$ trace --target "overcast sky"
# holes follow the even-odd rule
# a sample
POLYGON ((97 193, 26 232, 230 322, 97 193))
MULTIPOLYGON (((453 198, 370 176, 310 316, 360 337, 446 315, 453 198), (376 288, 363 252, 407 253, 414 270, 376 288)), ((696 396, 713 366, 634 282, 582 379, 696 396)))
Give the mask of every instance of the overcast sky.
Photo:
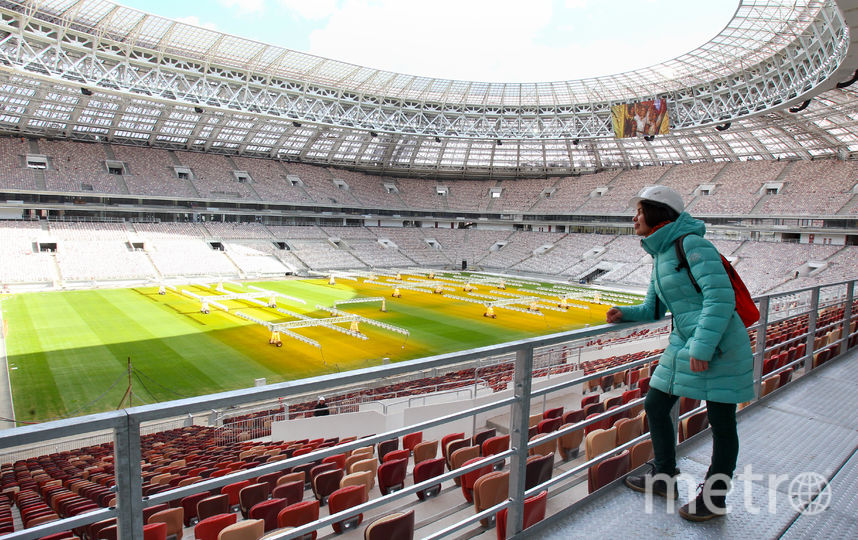
POLYGON ((154 14, 275 45, 374 68, 424 76, 492 82, 530 82, 574 79, 615 73, 648 66, 694 49, 721 31, 734 14, 739 0, 520 0, 142 0, 126 0, 119 3, 154 14))

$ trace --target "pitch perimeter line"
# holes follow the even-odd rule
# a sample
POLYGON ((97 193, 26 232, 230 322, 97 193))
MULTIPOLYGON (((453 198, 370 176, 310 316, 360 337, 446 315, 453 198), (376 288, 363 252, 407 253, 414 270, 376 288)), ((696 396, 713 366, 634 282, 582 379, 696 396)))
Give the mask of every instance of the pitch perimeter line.
MULTIPOLYGON (((5 418, 10 419, 13 421, 0 420, 0 429, 7 429, 16 427, 11 386, 11 378, 7 358, 5 340, 5 332, 0 331, 0 357, 2 357, 2 377, 5 377, 5 384, 2 384, 4 381, 0 380, 0 418, 5 418)), ((5 321, 2 314, 2 300, 0 300, 0 329, 4 329, 5 321)))

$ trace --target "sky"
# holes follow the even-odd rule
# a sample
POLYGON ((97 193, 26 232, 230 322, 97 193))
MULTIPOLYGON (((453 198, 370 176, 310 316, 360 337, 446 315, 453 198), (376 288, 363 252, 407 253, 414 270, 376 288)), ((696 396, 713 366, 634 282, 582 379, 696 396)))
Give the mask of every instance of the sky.
POLYGON ((373 68, 429 77, 492 82, 540 82, 584 78, 621 72, 649 66, 692 50, 719 33, 734 15, 739 0, 711 0, 704 2, 683 0, 239 0, 123 0, 118 3, 153 14, 270 44, 373 68))

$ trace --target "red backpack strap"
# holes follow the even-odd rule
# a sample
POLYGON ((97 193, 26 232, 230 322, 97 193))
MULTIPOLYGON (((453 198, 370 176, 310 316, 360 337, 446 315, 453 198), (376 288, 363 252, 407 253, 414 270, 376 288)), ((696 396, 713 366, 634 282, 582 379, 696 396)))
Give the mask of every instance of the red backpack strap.
POLYGON ((679 262, 675 268, 677 272, 680 271, 684 268, 686 269, 690 280, 695 289, 699 293, 701 293, 701 289, 691 272, 689 266, 684 248, 683 242, 686 237, 694 233, 688 233, 677 238, 674 243, 677 258, 679 262))

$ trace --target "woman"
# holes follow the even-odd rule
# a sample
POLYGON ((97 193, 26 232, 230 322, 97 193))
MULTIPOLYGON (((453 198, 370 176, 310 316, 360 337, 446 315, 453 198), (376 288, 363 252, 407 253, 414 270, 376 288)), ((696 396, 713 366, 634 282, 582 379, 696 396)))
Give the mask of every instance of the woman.
POLYGON ((645 407, 654 450, 654 470, 647 474, 627 477, 625 483, 634 490, 675 498, 679 495, 674 478, 680 473, 676 468, 675 433, 669 412, 680 396, 706 401, 713 439, 713 455, 702 489, 695 500, 680 509, 680 516, 693 521, 703 521, 726 514, 725 498, 736 464, 739 446, 736 424, 736 404, 754 398, 752 351, 747 331, 735 309, 735 294, 716 248, 704 238, 705 225, 685 212, 681 195, 663 185, 643 189, 630 203, 638 209, 633 220, 635 233, 643 238, 641 245, 654 259, 651 280, 643 305, 614 307, 607 312, 607 322, 658 320, 670 309, 673 316, 673 331, 650 381, 650 389, 645 398, 645 407), (689 268, 680 268, 674 242, 681 237, 689 268), (688 274, 689 270, 701 288, 700 293, 694 288, 688 274))

